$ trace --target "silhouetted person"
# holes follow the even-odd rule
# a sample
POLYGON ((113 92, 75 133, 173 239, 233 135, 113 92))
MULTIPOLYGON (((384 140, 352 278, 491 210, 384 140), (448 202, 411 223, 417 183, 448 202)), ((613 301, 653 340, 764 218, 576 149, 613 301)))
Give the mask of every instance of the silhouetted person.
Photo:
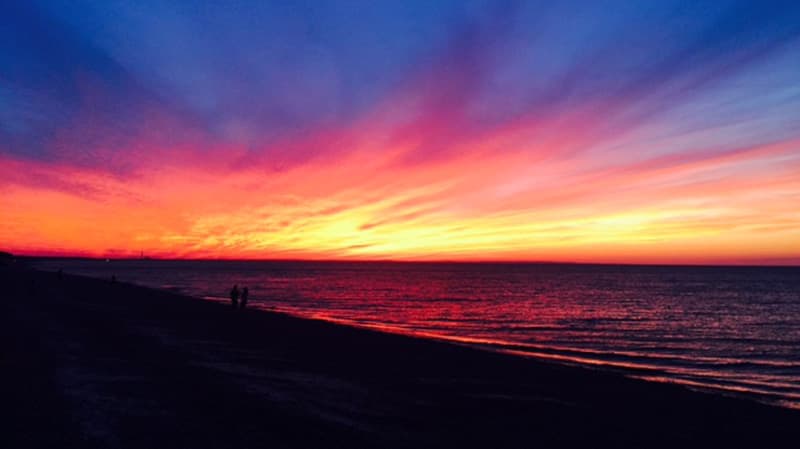
POLYGON ((117 281, 116 276, 114 275, 112 275, 111 280, 112 283, 116 283, 117 281))
POLYGON ((59 281, 63 280, 63 269, 60 268, 57 273, 57 277, 59 281))
POLYGON ((238 285, 234 285, 230 292, 230 297, 232 306, 235 310, 238 306, 238 302, 240 294, 239 292, 238 285))
POLYGON ((241 301, 240 305, 241 309, 245 309, 247 304, 248 299, 249 291, 248 287, 244 287, 241 294, 241 301))

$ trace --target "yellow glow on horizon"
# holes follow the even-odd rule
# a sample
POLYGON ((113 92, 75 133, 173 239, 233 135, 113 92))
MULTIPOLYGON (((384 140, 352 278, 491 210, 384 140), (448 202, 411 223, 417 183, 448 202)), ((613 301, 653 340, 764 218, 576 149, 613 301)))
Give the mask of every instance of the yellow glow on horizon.
MULTIPOLYGON (((761 173, 718 176, 709 180, 702 177, 746 158, 740 155, 703 163, 693 161, 669 167, 643 167, 632 170, 572 170, 567 160, 534 158, 530 146, 517 152, 493 153, 486 147, 466 147, 448 157, 419 164, 404 161, 405 146, 375 154, 357 148, 332 160, 318 160, 280 171, 257 169, 224 170, 225 164, 204 165, 195 163, 143 171, 142 175, 122 179, 55 167, 46 175, 80 182, 74 191, 15 185, 5 187, 0 202, 4 225, 0 237, 9 250, 22 253, 71 254, 98 256, 137 256, 141 250, 153 257, 390 259, 417 260, 541 260, 597 262, 687 263, 738 262, 800 259, 800 213, 789 205, 800 204, 800 158, 796 141, 752 150, 757 157, 775 155, 784 158, 779 168, 771 167, 768 178, 761 173)), ((23 163, 5 164, 6 169, 26 170, 23 163)), ((505 145, 509 139, 495 138, 505 145)))

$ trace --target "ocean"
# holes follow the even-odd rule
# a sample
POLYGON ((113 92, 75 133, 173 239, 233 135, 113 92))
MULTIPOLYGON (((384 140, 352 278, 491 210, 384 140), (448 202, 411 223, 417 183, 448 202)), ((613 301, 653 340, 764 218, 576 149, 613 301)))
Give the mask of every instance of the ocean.
POLYGON ((452 341, 498 351, 621 372, 629 376, 656 381, 681 383, 693 388, 742 396, 787 407, 800 408, 800 267, 717 267, 551 264, 232 261, 83 260, 41 260, 38 268, 109 279, 176 291, 213 301, 225 301, 233 284, 249 287, 251 307, 379 330, 452 341))

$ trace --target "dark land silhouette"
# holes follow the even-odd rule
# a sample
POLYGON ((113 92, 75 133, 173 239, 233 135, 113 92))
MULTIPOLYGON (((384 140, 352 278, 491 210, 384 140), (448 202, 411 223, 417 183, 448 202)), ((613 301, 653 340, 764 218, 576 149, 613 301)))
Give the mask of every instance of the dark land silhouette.
POLYGON ((450 344, 381 333, 253 310, 230 313, 230 304, 215 303, 125 284, 8 266, 0 268, 3 295, 0 308, 2 426, 0 447, 116 448, 375 447, 488 447, 789 447, 797 442, 800 412, 726 397, 695 392, 679 386, 638 381, 611 374, 482 351, 450 344))

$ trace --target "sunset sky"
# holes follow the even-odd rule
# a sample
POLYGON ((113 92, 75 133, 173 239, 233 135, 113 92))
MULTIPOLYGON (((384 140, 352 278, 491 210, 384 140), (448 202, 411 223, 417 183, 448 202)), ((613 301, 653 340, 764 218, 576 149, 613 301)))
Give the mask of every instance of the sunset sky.
POLYGON ((557 2, 381 1, 54 1, 10 0, 0 4, 0 249, 26 254, 113 257, 146 255, 154 257, 577 261, 582 262, 800 264, 800 1, 561 1, 557 2))

